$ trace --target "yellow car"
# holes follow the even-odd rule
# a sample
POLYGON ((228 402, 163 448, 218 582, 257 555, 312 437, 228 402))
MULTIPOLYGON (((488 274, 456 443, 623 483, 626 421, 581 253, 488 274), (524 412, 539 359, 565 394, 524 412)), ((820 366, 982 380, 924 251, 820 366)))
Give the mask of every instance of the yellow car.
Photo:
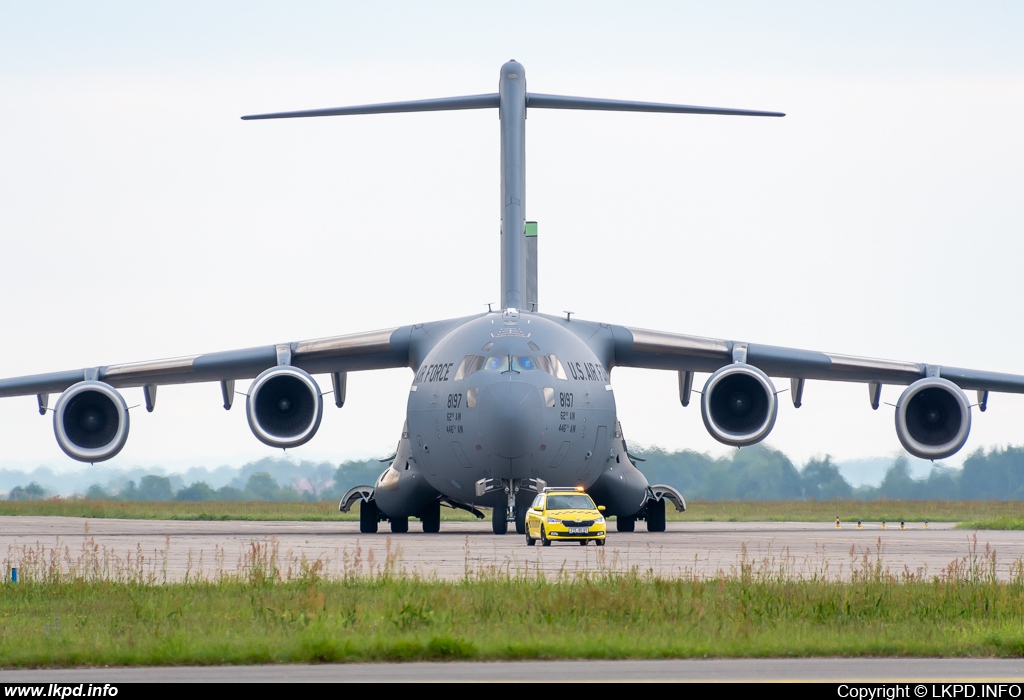
POLYGON ((543 546, 549 546, 554 541, 573 541, 585 546, 592 539, 598 547, 605 545, 606 523, 602 512, 605 506, 596 506, 590 496, 583 492, 581 488, 546 488, 536 498, 526 514, 526 544, 532 547, 538 539, 543 546))

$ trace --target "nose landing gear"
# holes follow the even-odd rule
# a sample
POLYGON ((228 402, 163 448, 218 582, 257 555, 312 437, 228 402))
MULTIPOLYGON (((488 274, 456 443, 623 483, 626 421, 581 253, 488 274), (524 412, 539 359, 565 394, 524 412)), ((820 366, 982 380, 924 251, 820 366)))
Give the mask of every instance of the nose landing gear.
POLYGON ((503 479, 491 478, 478 480, 475 485, 476 496, 481 497, 487 494, 500 491, 504 493, 506 504, 493 507, 492 515, 492 532, 497 535, 505 535, 508 531, 508 525, 510 521, 514 522, 517 534, 526 535, 526 512, 533 498, 547 486, 546 482, 540 479, 533 478, 521 479, 503 479))

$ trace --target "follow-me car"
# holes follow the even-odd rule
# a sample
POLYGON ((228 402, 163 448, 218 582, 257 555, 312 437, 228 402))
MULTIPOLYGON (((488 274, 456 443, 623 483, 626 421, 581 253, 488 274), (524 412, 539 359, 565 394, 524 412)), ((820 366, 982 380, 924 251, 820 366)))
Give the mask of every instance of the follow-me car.
POLYGON ((575 489, 550 487, 537 495, 526 514, 526 544, 532 546, 539 540, 543 546, 550 546, 553 541, 577 542, 584 545, 593 540, 597 546, 604 546, 606 536, 606 522, 603 516, 604 506, 597 506, 580 486, 575 489))
POLYGON ((329 375, 337 407, 344 404, 347 372, 406 366, 413 372, 406 419, 395 455, 375 484, 354 488, 340 503, 342 511, 359 502, 362 532, 376 532, 380 521, 389 521, 392 532, 406 532, 410 516, 420 518, 425 532, 439 531, 441 504, 480 513, 479 507, 493 508, 493 532, 504 533, 510 517, 525 535, 527 507, 547 485, 583 486, 627 532, 642 518, 650 531, 664 530, 666 501, 685 509, 682 496, 669 487, 650 485, 631 460, 618 421, 609 373, 621 366, 677 371, 681 404, 689 405, 695 373, 710 373, 701 395, 701 411, 707 431, 724 445, 743 446, 761 442, 775 426, 778 393, 770 377, 789 378, 792 401, 799 408, 806 379, 867 383, 872 408, 878 409, 882 384, 907 385, 895 408, 895 428, 902 445, 915 456, 939 460, 964 446, 970 429, 972 404, 963 392, 976 389, 980 410, 985 411, 989 391, 1024 393, 1024 377, 920 363, 888 361, 646 330, 538 312, 536 226, 525 220, 525 122, 528 109, 580 109, 782 117, 780 113, 561 96, 527 92, 524 67, 512 60, 501 67, 498 92, 469 96, 251 116, 244 120, 445 110, 497 108, 500 119, 501 177, 501 308, 487 313, 355 334, 163 360, 87 368, 0 380, 0 396, 37 395, 40 414, 47 413, 50 394, 62 392, 52 412, 57 445, 73 459, 93 463, 114 457, 126 442, 129 426, 128 407, 118 388, 142 387, 147 410, 153 411, 158 385, 220 381, 224 408, 231 409, 237 380, 255 378, 247 393, 246 414, 254 436, 271 447, 292 448, 311 440, 320 425, 324 397, 314 374, 329 375))

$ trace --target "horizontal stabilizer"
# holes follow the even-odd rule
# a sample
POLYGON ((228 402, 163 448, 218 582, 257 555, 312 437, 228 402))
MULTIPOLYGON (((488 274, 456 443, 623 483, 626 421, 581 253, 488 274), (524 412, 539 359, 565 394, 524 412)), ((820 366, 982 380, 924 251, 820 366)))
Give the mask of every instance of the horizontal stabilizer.
POLYGON ((683 105, 579 97, 529 93, 526 97, 526 108, 538 108, 617 111, 704 114, 719 115, 783 117, 785 113, 751 110, 683 105))
POLYGON ((487 94, 409 101, 299 111, 249 115, 240 117, 244 120, 251 120, 335 116, 412 112, 496 108, 499 104, 499 94, 487 94))

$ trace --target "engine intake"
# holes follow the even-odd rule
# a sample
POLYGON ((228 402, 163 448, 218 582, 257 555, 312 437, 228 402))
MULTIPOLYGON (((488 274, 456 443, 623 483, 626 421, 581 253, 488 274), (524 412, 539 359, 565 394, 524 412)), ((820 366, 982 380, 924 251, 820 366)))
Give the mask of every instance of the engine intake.
POLYGON ((768 435, 774 426, 777 414, 777 404, 775 388, 770 379, 760 370, 749 365, 737 363, 721 368, 711 375, 705 385, 701 402, 702 415, 707 431, 717 440, 730 446, 747 446, 758 443, 768 435))
POLYGON ((129 430, 129 415, 127 406, 121 394, 108 384, 93 380, 88 380, 72 385, 60 395, 54 410, 54 431, 59 446, 70 457, 78 461, 92 463, 108 460, 118 454, 126 442, 129 430))
POLYGON ((898 438, 906 450, 916 457, 933 460, 948 457, 961 449, 967 440, 971 425, 970 403, 961 389, 950 381, 936 377, 931 377, 916 381, 903 392, 897 404, 895 416, 895 424, 898 438))
POLYGON ((303 370, 290 366, 278 366, 264 371, 254 381, 249 391, 246 410, 250 428, 258 439, 269 446, 283 448, 296 447, 309 441, 316 432, 321 422, 323 405, 321 392, 315 380, 303 370))

